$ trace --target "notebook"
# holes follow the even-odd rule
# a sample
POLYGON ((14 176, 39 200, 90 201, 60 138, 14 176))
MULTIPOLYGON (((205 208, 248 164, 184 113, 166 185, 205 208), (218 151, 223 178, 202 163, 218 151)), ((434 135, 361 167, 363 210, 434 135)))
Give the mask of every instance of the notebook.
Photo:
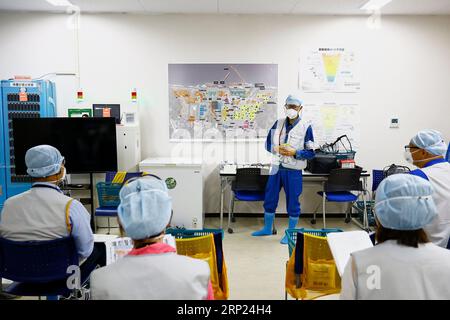
POLYGON ((327 235, 327 239, 329 246, 337 267, 339 273, 341 277, 350 258, 351 253, 373 247, 373 245, 368 233, 364 231, 351 231, 349 232, 342 232, 330 233, 327 235))

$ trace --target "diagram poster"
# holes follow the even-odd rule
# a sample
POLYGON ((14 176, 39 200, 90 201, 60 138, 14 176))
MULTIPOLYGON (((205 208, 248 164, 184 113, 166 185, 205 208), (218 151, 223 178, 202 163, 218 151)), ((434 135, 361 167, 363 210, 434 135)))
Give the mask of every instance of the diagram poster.
POLYGON ((358 150, 359 144, 359 130, 360 116, 359 107, 357 104, 345 103, 339 103, 329 102, 331 103, 311 104, 305 104, 304 109, 304 119, 312 125, 316 147, 324 145, 326 143, 332 143, 339 137, 343 135, 347 135, 351 143, 354 150, 358 150))
POLYGON ((358 63, 357 58, 354 52, 343 48, 319 48, 312 50, 308 50, 301 56, 300 61, 299 79, 300 89, 305 92, 358 92, 360 89, 360 81, 358 71, 358 63))
POLYGON ((246 139, 251 138, 260 139, 264 138, 276 119, 277 111, 278 65, 274 64, 169 64, 168 68, 169 90, 169 100, 170 140, 213 140, 246 139))

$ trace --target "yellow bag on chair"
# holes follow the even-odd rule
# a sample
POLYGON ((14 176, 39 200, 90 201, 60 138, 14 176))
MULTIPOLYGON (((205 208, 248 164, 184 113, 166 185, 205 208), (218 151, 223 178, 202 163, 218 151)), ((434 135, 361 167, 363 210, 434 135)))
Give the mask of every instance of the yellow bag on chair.
POLYGON ((183 255, 198 259, 204 260, 209 264, 211 273, 210 277, 214 293, 214 298, 218 300, 224 300, 228 298, 229 293, 226 266, 223 258, 223 266, 222 273, 219 277, 214 239, 213 235, 211 234, 205 236, 192 238, 180 239, 176 239, 177 253, 183 255))
POLYGON ((295 275, 295 259, 296 251, 295 248, 287 264, 285 288, 287 292, 294 298, 299 299, 314 299, 326 295, 338 293, 341 291, 341 279, 337 271, 337 269, 327 242, 326 237, 321 237, 312 235, 305 233, 303 235, 304 239, 303 258, 303 271, 301 275, 295 275))

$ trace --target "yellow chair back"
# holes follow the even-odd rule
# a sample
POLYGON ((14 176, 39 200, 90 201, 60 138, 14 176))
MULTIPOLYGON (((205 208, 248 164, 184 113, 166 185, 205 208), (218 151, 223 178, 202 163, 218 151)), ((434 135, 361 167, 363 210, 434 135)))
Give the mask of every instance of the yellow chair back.
POLYGON ((211 273, 211 281, 214 292, 215 299, 220 300, 228 299, 229 293, 226 265, 225 264, 225 258, 223 261, 222 274, 219 276, 217 265, 216 251, 215 247, 213 233, 205 236, 192 238, 176 239, 177 254, 179 254, 206 261, 209 264, 211 273))
POLYGON ((301 275, 295 275, 295 259, 296 251, 295 248, 288 262, 286 274, 286 282, 285 284, 287 292, 293 297, 297 299, 314 299, 326 295, 338 293, 341 291, 341 279, 339 275, 332 255, 327 242, 326 238, 305 233, 303 235, 304 239, 303 258, 303 271, 301 275))

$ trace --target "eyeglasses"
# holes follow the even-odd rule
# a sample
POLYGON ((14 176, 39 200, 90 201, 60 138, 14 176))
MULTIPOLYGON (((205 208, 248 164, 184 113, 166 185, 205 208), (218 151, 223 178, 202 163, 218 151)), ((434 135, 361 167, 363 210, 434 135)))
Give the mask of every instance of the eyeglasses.
POLYGON ((296 109, 300 107, 299 111, 300 110, 304 107, 302 106, 288 105, 283 106, 286 108, 284 109, 296 109))
POLYGON ((412 147, 408 145, 406 145, 404 146, 405 150, 412 149, 420 149, 418 147, 412 146, 412 147))

